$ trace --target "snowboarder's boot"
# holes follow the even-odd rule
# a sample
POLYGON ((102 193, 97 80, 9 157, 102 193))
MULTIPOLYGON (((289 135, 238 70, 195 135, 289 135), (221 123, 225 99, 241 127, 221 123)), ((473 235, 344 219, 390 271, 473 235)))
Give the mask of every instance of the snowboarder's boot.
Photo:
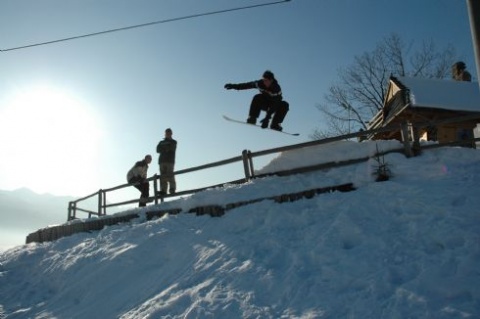
POLYGON ((249 124, 256 125, 256 118, 252 117, 249 117, 246 122, 249 124))
POLYGON ((269 119, 267 118, 263 118, 265 119, 261 120, 261 128, 267 128, 269 124, 269 119))
POLYGON ((270 112, 269 114, 268 112, 266 116, 262 121, 261 119, 261 128, 266 128, 268 127, 271 116, 270 112))
POLYGON ((281 131, 283 130, 282 125, 281 127, 280 123, 272 123, 270 127, 270 128, 274 130, 281 131))

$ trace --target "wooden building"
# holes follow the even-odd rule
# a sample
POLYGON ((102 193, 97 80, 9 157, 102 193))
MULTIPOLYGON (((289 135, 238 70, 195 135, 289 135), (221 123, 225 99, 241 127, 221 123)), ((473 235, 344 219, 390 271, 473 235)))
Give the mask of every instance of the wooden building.
POLYGON ((441 124, 422 127, 417 130, 409 131, 408 140, 429 140, 441 143, 453 142, 473 138, 473 131, 480 119, 480 91, 477 82, 465 82, 450 80, 430 79, 411 77, 395 77, 391 76, 383 107, 372 119, 369 123, 369 130, 385 127, 393 127, 398 126, 398 131, 373 134, 369 139, 391 139, 406 140, 402 135, 401 124, 405 125, 419 123, 427 123, 471 115, 474 117, 478 115, 478 119, 470 119, 455 123, 441 124))

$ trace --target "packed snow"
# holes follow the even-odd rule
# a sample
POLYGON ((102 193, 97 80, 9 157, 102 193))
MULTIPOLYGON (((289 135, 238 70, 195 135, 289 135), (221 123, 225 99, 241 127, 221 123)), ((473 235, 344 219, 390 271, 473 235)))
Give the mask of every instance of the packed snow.
MULTIPOLYGON (((0 318, 432 318, 480 318, 480 198, 477 194, 480 180, 480 151, 463 148, 442 148, 423 152, 421 156, 409 159, 399 153, 390 153, 383 158, 393 174, 389 181, 375 182, 374 172, 377 162, 373 159, 359 164, 285 177, 266 177, 243 184, 208 190, 188 197, 139 210, 140 217, 131 223, 108 227, 98 232, 77 234, 53 242, 18 246, 0 254, 0 318), (230 210, 221 218, 184 213, 191 207, 213 204, 223 204, 354 182, 356 191, 320 194, 315 197, 281 204, 268 200, 230 210), (181 206, 184 212, 146 221, 145 211, 181 206)), ((323 145, 283 153, 260 171, 266 172, 333 160, 338 161, 363 157, 379 147, 382 151, 400 146, 394 142, 363 143, 340 142, 330 145, 323 145)))
POLYGON ((437 108, 446 110, 480 112, 480 95, 478 82, 458 81, 452 80, 448 81, 443 79, 432 79, 417 77, 397 77, 397 79, 409 89, 411 107, 426 107, 437 108))

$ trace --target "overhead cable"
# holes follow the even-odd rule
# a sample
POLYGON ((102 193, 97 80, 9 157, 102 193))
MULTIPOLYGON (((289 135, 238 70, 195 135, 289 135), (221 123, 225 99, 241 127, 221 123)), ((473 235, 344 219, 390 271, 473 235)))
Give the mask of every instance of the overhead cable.
POLYGON ((46 45, 67 41, 96 36, 100 35, 128 30, 138 28, 178 21, 196 18, 206 16, 220 14, 228 12, 243 10, 266 6, 275 5, 282 3, 288 2, 291 0, 281 0, 283 1, 278 1, 261 4, 247 6, 235 8, 221 10, 197 14, 163 20, 146 23, 124 27, 102 31, 70 37, 64 38, 43 42, 5 49, 0 49, 0 52, 4 52, 23 49, 39 46, 46 45))

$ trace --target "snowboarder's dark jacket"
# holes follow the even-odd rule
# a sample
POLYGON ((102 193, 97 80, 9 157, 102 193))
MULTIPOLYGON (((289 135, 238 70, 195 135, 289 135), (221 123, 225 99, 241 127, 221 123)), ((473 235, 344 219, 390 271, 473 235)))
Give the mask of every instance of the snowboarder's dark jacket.
POLYGON ((250 82, 235 84, 231 84, 232 88, 237 90, 258 89, 262 94, 267 96, 274 101, 282 101, 282 93, 281 88, 276 79, 273 79, 271 85, 267 88, 263 82, 263 80, 259 80, 250 82))
POLYGON ((164 138, 163 140, 159 142, 157 146, 156 151, 160 154, 158 164, 164 163, 170 163, 174 164, 175 162, 175 155, 176 151, 177 141, 171 138, 164 138))

